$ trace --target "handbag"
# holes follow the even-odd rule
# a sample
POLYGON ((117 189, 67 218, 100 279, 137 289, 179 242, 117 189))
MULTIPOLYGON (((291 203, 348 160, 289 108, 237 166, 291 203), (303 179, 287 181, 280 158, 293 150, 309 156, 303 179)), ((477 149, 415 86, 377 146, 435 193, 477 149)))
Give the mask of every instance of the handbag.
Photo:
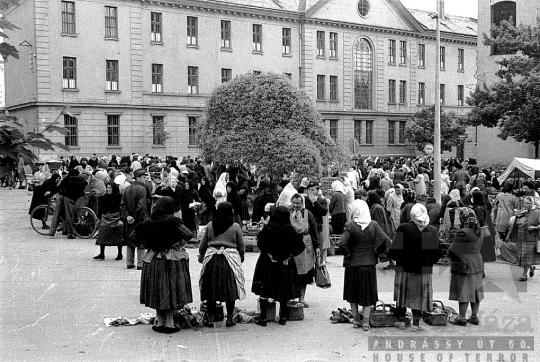
POLYGON ((377 254, 379 262, 382 263, 387 262, 391 260, 391 258, 388 254, 388 251, 385 251, 385 252, 377 254))
POLYGON ((28 183, 28 185, 27 190, 31 192, 34 191, 35 187, 35 184, 33 183, 28 183))
POLYGON ((370 326, 375 327, 393 327, 395 323, 400 320, 390 311, 390 306, 379 300, 376 304, 375 308, 370 312, 369 322, 370 326))
POLYGON ((425 323, 429 325, 436 326, 446 326, 448 322, 449 318, 449 312, 442 302, 434 299, 432 309, 429 311, 424 311, 422 318, 425 323), (437 305, 440 304, 440 307, 437 305))
POLYGON ((331 287, 331 283, 328 271, 326 267, 326 265, 320 265, 319 259, 317 257, 316 266, 316 286, 320 288, 326 289, 331 287))

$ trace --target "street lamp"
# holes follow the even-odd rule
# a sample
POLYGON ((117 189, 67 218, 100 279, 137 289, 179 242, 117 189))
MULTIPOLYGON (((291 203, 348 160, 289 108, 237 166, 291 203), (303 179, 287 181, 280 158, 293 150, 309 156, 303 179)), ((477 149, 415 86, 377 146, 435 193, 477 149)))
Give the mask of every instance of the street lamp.
POLYGON ((436 59, 435 63, 436 67, 435 72, 435 107, 434 142, 434 197, 437 203, 441 204, 441 139, 440 116, 441 105, 440 104, 440 20, 444 7, 444 0, 437 0, 437 13, 431 16, 436 19, 436 59))

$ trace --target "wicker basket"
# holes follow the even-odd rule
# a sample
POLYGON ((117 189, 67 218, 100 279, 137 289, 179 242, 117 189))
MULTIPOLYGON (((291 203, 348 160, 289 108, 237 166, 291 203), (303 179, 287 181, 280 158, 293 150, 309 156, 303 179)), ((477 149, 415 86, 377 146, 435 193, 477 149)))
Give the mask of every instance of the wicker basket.
POLYGON ((424 311, 422 318, 425 323, 429 325, 436 326, 446 326, 448 322, 448 312, 445 307, 442 301, 434 300, 433 303, 433 307, 431 311, 424 311), (435 308, 437 308, 437 303, 439 303, 441 307, 440 308, 441 312, 435 311, 435 308))
POLYGON ((304 307, 300 303, 292 302, 294 303, 289 303, 287 304, 288 316, 288 320, 293 321, 303 320, 304 318, 304 307))
MULTIPOLYGON (((276 320, 276 303, 277 302, 268 300, 267 309, 267 321, 270 322, 275 322, 276 320)), ((257 301, 257 312, 260 313, 260 298, 258 298, 257 301)))

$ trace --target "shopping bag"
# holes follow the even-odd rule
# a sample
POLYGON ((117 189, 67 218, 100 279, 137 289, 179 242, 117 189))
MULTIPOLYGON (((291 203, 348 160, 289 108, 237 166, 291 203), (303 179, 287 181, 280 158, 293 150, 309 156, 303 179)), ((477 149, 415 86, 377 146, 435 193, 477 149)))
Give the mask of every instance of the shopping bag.
POLYGON ((331 287, 331 283, 328 271, 325 264, 321 265, 319 261, 317 261, 316 264, 316 286, 324 289, 329 288, 331 287))

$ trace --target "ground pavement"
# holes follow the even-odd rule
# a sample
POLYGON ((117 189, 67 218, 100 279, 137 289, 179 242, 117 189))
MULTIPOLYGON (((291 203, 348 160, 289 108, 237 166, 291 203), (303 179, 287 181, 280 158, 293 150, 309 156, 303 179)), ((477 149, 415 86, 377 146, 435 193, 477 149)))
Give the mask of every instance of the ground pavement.
MULTIPOLYGON (((409 330, 402 331, 392 328, 371 329, 368 333, 354 328, 349 324, 331 324, 329 319, 332 309, 349 306, 342 299, 343 277, 342 256, 329 257, 328 267, 333 287, 324 290, 309 285, 307 293, 308 308, 303 321, 289 321, 285 327, 272 322, 265 328, 252 324, 238 325, 232 328, 203 328, 199 331, 186 330, 170 335, 157 334, 147 325, 105 327, 103 318, 121 316, 135 319, 140 313, 155 312, 139 304, 140 271, 126 269, 125 261, 114 261, 115 248, 107 248, 105 261, 91 260, 98 250, 94 240, 70 240, 59 235, 54 238, 39 235, 31 229, 28 212, 31 194, 24 190, 8 190, 1 188, 0 193, 0 361, 396 361, 533 361, 538 360, 539 343, 530 339, 538 335, 540 275, 524 283, 515 282, 521 271, 517 267, 499 263, 486 264, 486 297, 481 306, 481 326, 427 327, 425 332, 415 334, 409 330), (413 345, 410 337, 418 338, 418 344, 413 345)), ((248 310, 256 310, 256 296, 249 292, 258 253, 247 253, 243 267, 245 272, 247 297, 236 305, 248 310)), ((434 297, 455 308, 457 303, 448 301, 449 268, 436 265, 434 272, 434 297)), ((379 297, 391 303, 393 292, 393 271, 383 271, 379 264, 378 269, 379 297)), ((200 271, 196 249, 189 249, 194 305, 199 305, 198 279, 200 271)))

